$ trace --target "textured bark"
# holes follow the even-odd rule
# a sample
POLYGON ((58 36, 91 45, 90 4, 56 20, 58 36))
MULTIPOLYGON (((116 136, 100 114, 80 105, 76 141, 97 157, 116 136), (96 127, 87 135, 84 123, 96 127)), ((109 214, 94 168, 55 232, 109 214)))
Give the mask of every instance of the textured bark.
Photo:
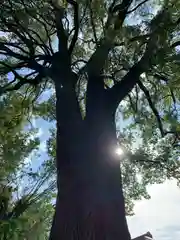
POLYGON ((130 238, 125 217, 124 204, 120 175, 120 170, 119 165, 110 150, 111 146, 106 152, 106 147, 101 145, 104 141, 106 137, 104 134, 97 136, 96 127, 89 126, 83 129, 86 136, 82 137, 82 140, 73 143, 66 145, 66 153, 71 153, 64 156, 64 150, 61 151, 63 157, 68 163, 60 168, 58 174, 58 194, 54 224, 52 231, 51 239, 54 240, 61 239, 65 240, 72 239, 84 240, 89 239, 96 239, 100 240, 107 239, 118 239, 129 240, 130 238))
POLYGON ((130 240, 130 237, 125 216, 125 209, 122 189, 120 169, 120 164, 117 160, 114 151, 117 143, 116 136, 116 130, 114 120, 114 112, 112 112, 104 91, 102 81, 101 82, 94 78, 94 81, 90 81, 87 92, 86 118, 82 121, 73 85, 73 76, 71 73, 63 76, 64 87, 63 88, 55 78, 55 84, 57 101, 56 106, 57 128, 57 179, 58 193, 56 205, 56 209, 50 236, 50 240, 105 240, 130 240), (99 86, 94 86, 97 82, 99 86))

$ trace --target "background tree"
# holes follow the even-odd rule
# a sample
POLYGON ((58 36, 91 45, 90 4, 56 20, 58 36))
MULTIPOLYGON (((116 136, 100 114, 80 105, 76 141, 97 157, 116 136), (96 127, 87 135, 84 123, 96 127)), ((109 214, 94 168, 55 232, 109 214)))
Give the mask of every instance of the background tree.
POLYGON ((54 199, 55 183, 52 177, 50 181, 50 174, 42 167, 36 172, 32 171, 28 163, 28 159, 39 147, 39 140, 36 136, 37 129, 34 128, 27 120, 28 117, 29 101, 22 96, 14 92, 1 98, 0 103, 1 114, 0 119, 0 161, 1 165, 0 170, 0 240, 15 239, 43 239, 48 238, 48 234, 51 223, 51 219, 54 209, 52 200, 54 199), (33 237, 32 230, 34 234, 33 237))
MULTIPOLYGON (((125 0, 121 1, 52 1, 42 1, 10 0, 2 2, 2 14, 0 18, 1 30, 4 36, 0 44, 0 52, 2 56, 1 69, 2 74, 12 73, 15 77, 10 83, 1 86, 1 94, 14 90, 21 92, 28 83, 40 93, 44 87, 54 87, 56 95, 57 147, 56 157, 58 190, 55 214, 51 232, 50 239, 93 239, 130 239, 130 235, 126 224, 124 202, 121 176, 117 157, 112 151, 117 145, 115 118, 116 110, 121 102, 119 110, 128 118, 133 113, 128 109, 133 108, 134 118, 131 122, 131 130, 135 123, 135 131, 141 123, 140 132, 143 144, 147 143, 147 133, 149 134, 148 139, 154 141, 162 137, 166 139, 172 147, 178 146, 178 117, 176 113, 178 106, 178 95, 171 82, 175 79, 178 83, 178 76, 179 54, 178 49, 179 41, 178 37, 180 20, 178 15, 179 3, 172 1, 164 1, 154 2, 125 0), (155 118, 158 122, 153 122, 155 118), (152 133, 148 130, 152 128, 152 133)), ((152 158, 153 163, 164 164, 164 160, 167 160, 167 155, 156 154, 162 158, 152 158)), ((126 164, 130 177, 135 168, 128 168, 131 164, 126 164)), ((168 162, 172 157, 168 151, 168 162)), ((139 167, 143 171, 148 168, 139 167)), ((153 146, 148 144, 147 149, 153 146)), ((176 156, 173 161, 177 162, 176 156)))

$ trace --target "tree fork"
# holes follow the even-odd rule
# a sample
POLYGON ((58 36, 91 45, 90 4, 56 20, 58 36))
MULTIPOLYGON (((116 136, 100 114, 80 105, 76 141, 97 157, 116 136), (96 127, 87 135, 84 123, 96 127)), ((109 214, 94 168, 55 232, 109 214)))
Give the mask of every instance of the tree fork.
MULTIPOLYGON (((114 114, 103 107, 104 103, 100 97, 99 104, 94 106, 88 105, 93 109, 89 116, 79 122, 77 112, 76 106, 69 104, 65 105, 67 98, 75 96, 73 90, 68 97, 67 92, 59 92, 64 88, 56 88, 57 103, 56 107, 57 121, 57 157, 58 193, 56 205, 56 210, 50 236, 50 240, 55 240, 60 239, 67 240, 71 239, 76 240, 97 239, 130 240, 130 237, 125 216, 125 207, 121 180, 120 167, 113 150, 116 145, 116 132, 114 120, 114 114), (64 120, 61 115, 63 106, 65 106, 64 113, 64 120)), ((89 93, 91 100, 93 97, 91 91, 89 93)))

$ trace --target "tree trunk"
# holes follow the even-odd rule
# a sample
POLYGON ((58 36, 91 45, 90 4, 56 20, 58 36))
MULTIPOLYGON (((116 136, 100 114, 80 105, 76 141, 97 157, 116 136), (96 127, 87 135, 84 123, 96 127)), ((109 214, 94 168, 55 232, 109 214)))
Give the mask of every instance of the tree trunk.
POLYGON ((116 131, 114 121, 114 116, 101 106, 94 106, 90 114, 88 114, 85 120, 80 120, 75 103, 75 97, 69 88, 63 88, 56 85, 56 93, 57 101, 56 105, 57 125, 57 179, 58 191, 55 214, 50 236, 50 240, 117 240, 130 240, 130 237, 125 216, 125 210, 120 171, 120 164, 114 150, 117 144, 116 137, 116 131))

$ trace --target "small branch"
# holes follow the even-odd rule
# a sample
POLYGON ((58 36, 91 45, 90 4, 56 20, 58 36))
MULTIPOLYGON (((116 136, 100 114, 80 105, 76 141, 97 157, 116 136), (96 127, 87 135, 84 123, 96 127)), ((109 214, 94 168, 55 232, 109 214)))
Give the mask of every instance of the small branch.
POLYGON ((31 61, 33 62, 28 63, 35 71, 35 72, 28 74, 24 77, 23 77, 17 73, 15 69, 14 69, 10 66, 7 64, 3 62, 1 62, 1 65, 4 65, 8 70, 9 68, 9 72, 12 72, 14 75, 15 79, 10 83, 9 83, 2 87, 0 87, 0 95, 5 94, 3 93, 8 92, 20 89, 23 85, 28 84, 35 86, 39 84, 42 81, 43 77, 49 76, 48 75, 49 73, 47 68, 42 66, 36 62, 35 61, 31 61), (33 79, 29 79, 27 78, 31 76, 36 73, 39 74, 33 79), (19 82, 10 88, 10 84, 14 83, 18 78, 19 82))
POLYGON ((113 10, 115 6, 117 0, 113 0, 112 4, 109 6, 108 12, 108 16, 106 22, 104 27, 103 25, 103 31, 105 37, 105 32, 108 28, 110 24, 112 19, 113 19, 114 11, 113 10))
POLYGON ((176 26, 180 24, 180 17, 179 17, 175 24, 176 26))
POLYGON ((151 99, 151 97, 149 91, 147 89, 139 79, 138 84, 140 88, 144 93, 146 97, 150 107, 152 110, 157 120, 158 126, 161 133, 161 135, 163 138, 165 134, 164 133, 163 126, 161 120, 161 118, 156 108, 151 99))
POLYGON ((6 27, 7 27, 10 32, 15 34, 27 47, 29 50, 31 56, 33 56, 35 52, 34 45, 35 42, 38 46, 38 43, 27 30, 20 22, 13 10, 10 8, 11 13, 12 11, 13 22, 8 22, 6 18, 2 17, 1 16, 1 20, 6 27))
POLYGON ((79 11, 77 2, 71 0, 67 0, 67 2, 71 4, 74 8, 74 35, 71 42, 70 46, 68 50, 68 53, 71 55, 75 46, 78 36, 79 30, 79 15, 78 11, 79 11))
POLYGON ((94 38, 96 45, 98 45, 98 40, 96 32, 96 28, 93 17, 93 11, 91 6, 89 4, 90 15, 90 19, 93 32, 94 38))
POLYGON ((171 46, 171 48, 174 48, 179 46, 180 45, 180 41, 176 41, 178 42, 174 42, 171 46))
POLYGON ((0 54, 4 54, 4 55, 13 57, 20 60, 27 60, 27 57, 24 56, 15 52, 14 52, 6 46, 6 43, 2 42, 0 42, 0 50, 3 52, 0 52, 0 54))
POLYGON ((135 88, 136 92, 136 105, 135 103, 136 107, 136 112, 138 109, 138 99, 139 101, 138 88, 136 84, 135 88))
POLYGON ((16 70, 20 69, 24 67, 27 67, 27 65, 29 63, 25 62, 21 62, 17 64, 9 66, 8 64, 8 67, 3 64, 5 63, 3 62, 4 61, 0 62, 0 65, 3 65, 5 66, 5 69, 1 68, 3 69, 0 68, 0 73, 3 74, 8 74, 11 70, 12 69, 16 70))
POLYGON ((21 48, 22 43, 18 42, 5 42, 1 41, 0 43, 5 44, 7 46, 9 46, 17 49, 21 51, 25 54, 28 54, 27 50, 26 52, 25 50, 22 46, 21 48))
POLYGON ((134 1, 132 0, 123 0, 123 2, 122 3, 115 6, 113 10, 114 14, 116 12, 118 12, 118 17, 115 22, 114 26, 115 30, 118 30, 122 25, 128 13, 128 9, 132 3, 134 1))
POLYGON ((35 16, 37 15, 33 15, 28 9, 25 2, 23 1, 25 0, 21 0, 21 2, 27 14, 33 18, 43 26, 44 28, 48 39, 49 49, 52 54, 54 53, 51 42, 50 34, 49 34, 46 24, 44 22, 45 22, 47 23, 42 15, 39 16, 45 21, 43 22, 44 21, 40 20, 41 19, 35 16))
MULTIPOLYGON (((148 38, 149 36, 150 38, 150 34, 144 34, 146 35, 142 35, 136 36, 132 38, 127 41, 128 44, 132 43, 136 41, 141 41, 143 44, 147 42, 148 38)), ((125 42, 121 42, 119 43, 115 42, 114 45, 114 47, 124 46, 126 43, 125 42)))
POLYGON ((124 10, 127 15, 127 10, 131 4, 132 2, 132 0, 125 0, 121 3, 116 5, 115 4, 114 2, 114 7, 112 9, 113 14, 114 13, 119 12, 123 12, 124 15, 124 10))
POLYGON ((29 207, 31 204, 31 203, 27 201, 23 196, 22 199, 21 199, 17 201, 15 206, 12 211, 8 213, 6 220, 8 220, 20 217, 29 207))
POLYGON ((160 74, 157 73, 152 75, 153 76, 159 80, 163 80, 165 82, 169 89, 171 98, 172 98, 174 106, 174 110, 177 112, 178 112, 176 106, 176 98, 172 88, 169 86, 168 85, 169 80, 168 77, 164 76, 160 74))
POLYGON ((142 5, 148 1, 150 0, 145 0, 140 3, 135 7, 131 10, 126 13, 129 14, 135 11, 142 5))
POLYGON ((147 164, 149 164, 153 166, 154 164, 157 168, 157 165, 161 166, 162 168, 166 167, 163 165, 167 162, 155 160, 144 160, 140 159, 142 160, 135 160, 135 162, 147 164))
POLYGON ((59 51, 64 52, 67 50, 67 38, 63 25, 62 20, 64 12, 63 8, 57 7, 54 3, 53 7, 54 5, 55 19, 56 27, 57 31, 57 35, 59 42, 59 47, 58 45, 59 51))
POLYGON ((128 96, 130 104, 131 109, 132 107, 133 113, 134 122, 137 123, 136 116, 137 111, 136 106, 134 106, 132 99, 130 94, 128 94, 128 96))
MULTIPOLYGON (((38 75, 33 79, 27 79, 22 77, 16 73, 15 76, 16 74, 16 79, 17 79, 21 80, 15 84, 15 85, 11 87, 7 87, 10 85, 8 84, 3 87, 1 87, 0 91, 0 95, 1 95, 7 92, 11 92, 17 90, 18 90, 23 86, 27 84, 29 84, 33 86, 35 86, 39 84, 42 80, 42 76, 40 74, 38 75)), ((15 81, 10 82, 12 83, 15 81)))
POLYGON ((75 61, 72 63, 72 66, 74 66, 78 64, 78 63, 82 63, 87 64, 87 61, 83 59, 79 59, 75 61))
POLYGON ((176 98, 172 89, 173 88, 169 88, 170 90, 171 96, 174 104, 174 108, 176 111, 177 113, 176 104, 176 98))
POLYGON ((128 96, 132 110, 135 112, 133 113, 137 113, 137 112, 136 105, 135 107, 132 99, 132 98, 130 94, 128 94, 128 96))
POLYGON ((81 27, 83 24, 83 22, 85 18, 88 7, 89 3, 89 0, 86 0, 86 6, 85 4, 84 10, 82 14, 82 16, 79 21, 80 28, 82 31, 81 27))

